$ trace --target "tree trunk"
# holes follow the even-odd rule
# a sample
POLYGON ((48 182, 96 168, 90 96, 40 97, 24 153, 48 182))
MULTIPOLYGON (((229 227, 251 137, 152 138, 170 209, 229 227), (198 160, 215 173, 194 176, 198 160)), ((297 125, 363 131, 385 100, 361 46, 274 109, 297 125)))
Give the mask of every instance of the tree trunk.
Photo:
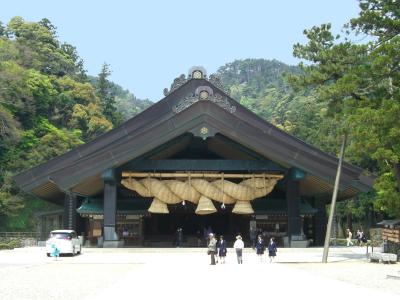
POLYGON ((348 227, 351 231, 352 229, 352 213, 350 212, 348 212, 347 217, 347 229, 348 227))
POLYGON ((397 182, 397 191, 400 192, 400 163, 396 163, 395 165, 394 163, 394 169, 397 182))

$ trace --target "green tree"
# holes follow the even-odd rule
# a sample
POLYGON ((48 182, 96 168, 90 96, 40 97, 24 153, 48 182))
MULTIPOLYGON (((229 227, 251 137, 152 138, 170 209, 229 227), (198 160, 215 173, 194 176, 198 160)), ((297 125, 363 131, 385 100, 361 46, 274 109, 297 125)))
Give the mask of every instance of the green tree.
POLYGON ((61 46, 56 35, 56 27, 47 19, 43 19, 39 22, 26 22, 22 17, 15 17, 10 20, 7 29, 8 35, 16 40, 17 45, 20 50, 21 60, 24 64, 23 66, 29 68, 33 68, 45 74, 61 76, 66 75, 74 76, 77 78, 81 78, 83 70, 81 60, 76 55, 76 51, 71 51, 71 47, 61 46))
POLYGON ((5 36, 6 32, 6 28, 4 27, 2 22, 0 20, 0 38, 4 36, 5 36))
POLYGON ((4 226, 5 217, 11 216, 15 216, 24 206, 23 201, 23 196, 19 192, 17 188, 13 185, 12 178, 12 173, 8 171, 2 174, 2 178, 0 181, 0 228, 2 225, 4 226))
POLYGON ((4 176, 8 170, 6 166, 9 159, 9 153, 14 150, 14 148, 18 143, 20 139, 21 132, 19 128, 20 124, 14 119, 11 113, 0 104, 0 185, 4 180, 4 176))
POLYGON ((84 140, 90 140, 109 130, 113 127, 112 123, 107 120, 102 114, 100 107, 93 103, 86 106, 79 104, 75 104, 73 108, 73 112, 70 123, 71 127, 80 129, 84 133, 84 140))
POLYGON ((97 85, 97 90, 101 105, 103 114, 111 123, 115 125, 119 125, 122 121, 122 117, 117 111, 115 97, 115 95, 111 89, 111 85, 108 78, 111 74, 110 66, 108 64, 104 63, 98 76, 97 85))
MULTIPOLYGON (((98 85, 87 80, 82 59, 79 56, 75 47, 67 43, 60 43, 57 37, 56 27, 47 19, 36 22, 28 22, 20 17, 13 17, 5 28, 0 22, 0 227, 0 231, 5 229, 22 230, 33 225, 32 216, 35 210, 42 210, 51 207, 44 200, 34 199, 30 196, 22 193, 11 182, 12 175, 26 169, 37 165, 62 154, 111 129, 113 125, 105 116, 103 112, 104 108, 96 89, 98 85), (23 203, 27 204, 22 210, 23 203)), ((106 97, 117 95, 132 95, 107 79, 107 70, 105 70, 104 82, 105 86, 104 93, 106 97)), ((115 104, 110 101, 104 112, 115 112, 115 104)), ((136 99, 135 109, 143 103, 136 99)), ((108 114, 115 117, 120 114, 108 114)))
POLYGON ((400 82, 399 62, 400 58, 400 34, 398 5, 393 5, 393 1, 363 0, 360 4, 361 12, 359 18, 352 19, 347 27, 351 30, 364 33, 378 38, 364 44, 356 44, 347 39, 332 35, 329 23, 304 31, 309 41, 304 45, 298 44, 294 45, 294 56, 310 62, 302 67, 304 75, 291 76, 290 80, 294 87, 313 89, 320 100, 328 104, 330 114, 339 120, 342 125, 351 135, 351 143, 348 150, 354 160, 369 161, 370 170, 378 172, 379 176, 375 184, 377 199, 375 207, 391 216, 400 216, 400 118, 400 94, 399 90, 400 82))

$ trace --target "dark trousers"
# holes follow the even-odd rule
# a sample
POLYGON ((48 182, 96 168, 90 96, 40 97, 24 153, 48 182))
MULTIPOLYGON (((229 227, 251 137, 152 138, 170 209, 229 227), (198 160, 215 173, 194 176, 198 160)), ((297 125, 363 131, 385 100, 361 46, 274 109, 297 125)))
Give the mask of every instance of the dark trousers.
POLYGON ((210 252, 211 260, 211 265, 215 265, 216 264, 215 259, 215 254, 217 254, 213 251, 210 252))
POLYGON ((236 252, 238 264, 242 264, 243 260, 242 259, 242 249, 236 249, 236 252))

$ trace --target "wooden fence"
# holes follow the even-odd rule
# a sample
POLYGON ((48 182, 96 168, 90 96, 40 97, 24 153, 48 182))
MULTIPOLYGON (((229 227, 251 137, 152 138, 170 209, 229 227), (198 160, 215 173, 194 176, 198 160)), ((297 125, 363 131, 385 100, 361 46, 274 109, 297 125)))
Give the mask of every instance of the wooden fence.
POLYGON ((4 239, 37 239, 39 235, 37 232, 0 232, 0 240, 1 238, 4 239))
POLYGON ((388 229, 390 228, 383 228, 382 231, 382 238, 385 240, 391 241, 395 243, 400 243, 400 228, 388 229))

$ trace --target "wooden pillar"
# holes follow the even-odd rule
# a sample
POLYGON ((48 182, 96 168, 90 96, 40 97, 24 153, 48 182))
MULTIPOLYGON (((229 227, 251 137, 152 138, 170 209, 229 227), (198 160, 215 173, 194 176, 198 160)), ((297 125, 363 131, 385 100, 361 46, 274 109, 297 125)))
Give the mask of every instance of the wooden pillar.
POLYGON ((305 177, 305 173, 300 170, 296 169, 291 169, 288 174, 286 182, 286 194, 288 222, 288 227, 287 232, 290 240, 295 239, 300 239, 301 233, 301 227, 300 204, 301 201, 300 196, 300 180, 305 177))
POLYGON ((327 225, 327 219, 326 208, 327 200, 323 198, 317 198, 319 199, 315 199, 315 208, 317 209, 317 213, 315 215, 315 245, 320 246, 324 244, 325 237, 327 225))
POLYGON ((103 199, 104 203, 103 207, 104 225, 104 241, 114 241, 118 240, 118 238, 115 230, 116 226, 116 213, 117 191, 117 187, 115 178, 113 170, 108 170, 103 173, 102 177, 104 181, 104 194, 103 199))
POLYGON ((76 230, 76 221, 77 217, 76 206, 76 197, 73 193, 69 192, 66 192, 64 200, 64 210, 63 223, 64 229, 76 230))

